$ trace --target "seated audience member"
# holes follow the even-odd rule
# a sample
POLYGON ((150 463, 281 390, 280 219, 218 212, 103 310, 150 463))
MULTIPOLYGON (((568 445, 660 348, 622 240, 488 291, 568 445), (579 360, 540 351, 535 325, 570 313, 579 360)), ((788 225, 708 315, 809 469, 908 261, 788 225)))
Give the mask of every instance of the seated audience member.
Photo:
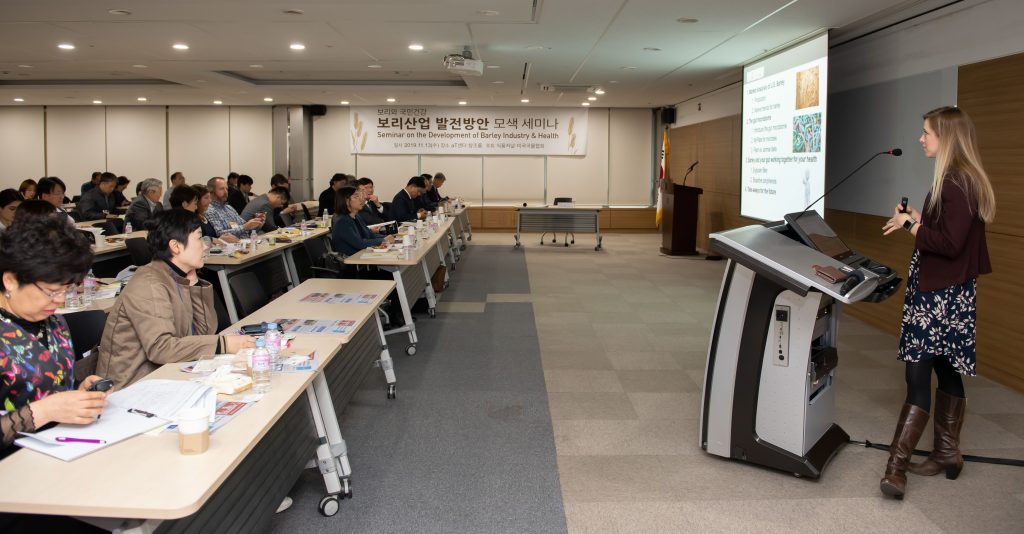
POLYGON ((21 202, 14 215, 14 220, 19 221, 26 219, 43 219, 51 217, 55 217, 59 220, 63 220, 71 227, 77 229, 73 220, 61 211, 55 211, 52 205, 48 202, 40 200, 27 200, 21 202))
POLYGON ((12 225, 16 211, 24 199, 19 192, 13 189, 0 190, 0 232, 1 232, 12 225))
POLYGON ((227 174, 226 180, 230 191, 232 188, 237 189, 238 181, 240 174, 232 171, 227 174))
POLYGON ((168 189, 165 193, 162 202, 165 208, 170 208, 169 197, 172 190, 176 187, 185 185, 186 180, 183 174, 179 170, 170 175, 170 185, 168 189))
POLYGON ((416 199, 416 205, 418 209, 423 209, 428 212, 436 210, 437 204, 430 199, 430 193, 434 187, 432 183, 433 177, 428 172, 421 175, 425 179, 426 188, 423 194, 416 199))
POLYGON ((287 191, 283 204, 274 208, 273 213, 273 220, 276 227, 280 227, 289 226, 292 222, 291 215, 301 208, 296 204, 289 205, 290 199, 290 179, 281 174, 275 174, 271 179, 271 189, 279 187, 283 188, 287 191))
POLYGON ((415 176, 410 178, 406 186, 395 195, 390 208, 390 218, 398 222, 414 221, 425 217, 426 209, 416 207, 416 199, 424 193, 426 189, 426 184, 425 179, 421 176, 415 176))
POLYGON ((377 196, 375 195, 374 184, 371 179, 365 177, 357 180, 357 189, 361 194, 365 201, 359 215, 367 225, 373 225, 382 223, 387 221, 384 214, 382 204, 377 196))
POLYGON ((347 176, 341 173, 336 173, 330 178, 329 187, 322 192, 318 198, 318 209, 316 215, 321 215, 325 210, 330 215, 335 215, 335 210, 337 191, 347 185, 347 176))
POLYGON ((247 336, 230 335, 218 336, 213 287, 196 273, 204 264, 203 257, 205 250, 200 227, 201 221, 195 213, 177 209, 169 209, 156 214, 150 222, 147 241, 155 256, 152 262, 139 268, 118 297, 109 313, 98 350, 97 373, 112 380, 117 388, 128 386, 165 364, 190 360, 222 353, 234 353, 243 348, 254 346, 254 339, 247 336))
POLYGON ((103 173, 100 171, 94 171, 91 176, 90 181, 83 184, 81 187, 80 195, 84 196, 86 192, 94 188, 99 184, 101 177, 103 173))
POLYGON ((62 207, 66 188, 64 182, 56 177, 44 177, 38 182, 37 189, 37 198, 48 203, 52 206, 53 211, 64 214, 72 225, 75 222, 72 216, 62 207))
POLYGON ((264 216, 264 222, 260 230, 262 232, 269 232, 277 229, 279 225, 275 223, 274 216, 274 210, 286 204, 288 199, 288 190, 282 187, 274 187, 268 193, 258 196, 248 203, 240 216, 244 219, 251 219, 261 214, 264 216))
POLYGON ((238 180, 238 194, 234 196, 234 201, 232 201, 231 193, 229 188, 229 204, 236 208, 236 212, 240 213, 244 210, 245 205, 255 196, 252 192, 252 189, 254 182, 250 175, 241 175, 238 180))
POLYGON ((199 215, 202 223, 201 228, 203 233, 203 237, 210 237, 214 242, 233 243, 239 242, 239 238, 229 234, 218 236, 216 231, 205 215, 212 201, 212 196, 209 190, 205 185, 196 184, 191 186, 192 191, 196 194, 196 198, 194 211, 199 215))
POLYGON ((168 199, 172 209, 182 209, 197 213, 198 209, 199 196, 194 186, 185 185, 173 188, 168 199))
POLYGON ((448 197, 442 195, 439 191, 446 181, 446 176, 442 173, 439 172, 434 175, 432 182, 432 186, 428 192, 431 201, 435 203, 435 205, 447 201, 448 197))
POLYGON ((29 179, 25 179, 21 184, 19 188, 19 192, 23 196, 24 200, 31 200, 36 198, 37 184, 36 180, 29 179))
MULTIPOLYGON (((130 205, 131 202, 124 193, 130 183, 130 179, 124 176, 119 176, 113 194, 115 202, 115 206, 119 208, 130 205)), ((140 195, 139 191, 141 188, 142 183, 140 182, 137 187, 136 196, 140 195)))
POLYGON ((206 216, 219 236, 232 235, 239 238, 247 237, 251 230, 262 228, 265 222, 261 213, 247 222, 231 206, 227 204, 228 190, 225 179, 221 177, 214 177, 208 181, 207 186, 211 193, 212 200, 206 212, 206 216))
POLYGON ((116 208, 112 194, 117 182, 117 177, 113 173, 103 172, 97 185, 82 195, 76 206, 77 211, 81 214, 83 220, 97 220, 106 218, 109 215, 114 214, 116 208))
POLYGON ((3 378, 0 387, 5 412, 0 418, 3 442, 2 457, 13 451, 12 443, 19 432, 31 432, 51 422, 89 424, 103 410, 105 394, 85 391, 97 378, 90 376, 75 388, 73 369, 75 356, 67 326, 62 316, 55 314, 56 309, 63 306, 65 293, 69 287, 80 282, 90 267, 93 258, 89 244, 84 237, 51 214, 47 217, 18 219, 12 227, 13 231, 0 234, 0 272, 2 276, 2 293, 0 297, 0 366, 3 378))
POLYGON ((235 208, 236 212, 241 213, 244 209, 249 200, 247 192, 250 191, 253 183, 251 177, 245 176, 248 186, 243 193, 241 187, 243 176, 237 175, 232 185, 229 174, 228 185, 228 204, 235 208))
POLYGON ((131 223, 134 229, 144 230, 146 221, 164 209, 161 201, 162 189, 162 185, 161 181, 154 178, 149 178, 141 182, 140 195, 133 201, 128 209, 125 219, 125 223, 131 223))
POLYGON ((370 230, 358 215, 363 206, 364 200, 361 194, 356 189, 349 187, 339 189, 336 207, 337 218, 335 217, 332 230, 332 243, 335 250, 347 256, 355 254, 361 250, 384 243, 389 244, 394 240, 394 236, 381 237, 370 230))

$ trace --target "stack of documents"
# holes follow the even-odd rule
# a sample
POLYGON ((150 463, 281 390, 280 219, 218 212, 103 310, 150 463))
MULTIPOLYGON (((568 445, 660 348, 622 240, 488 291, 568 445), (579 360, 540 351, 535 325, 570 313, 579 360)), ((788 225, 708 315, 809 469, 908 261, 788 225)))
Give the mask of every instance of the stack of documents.
POLYGON ((208 386, 190 381, 170 380, 144 380, 108 396, 106 406, 101 417, 90 425, 61 424, 44 431, 33 433, 22 433, 23 437, 15 441, 17 445, 67 461, 73 460, 105 447, 164 425, 175 419, 178 412, 184 408, 199 407, 207 409, 213 422, 217 403, 215 391, 208 386))

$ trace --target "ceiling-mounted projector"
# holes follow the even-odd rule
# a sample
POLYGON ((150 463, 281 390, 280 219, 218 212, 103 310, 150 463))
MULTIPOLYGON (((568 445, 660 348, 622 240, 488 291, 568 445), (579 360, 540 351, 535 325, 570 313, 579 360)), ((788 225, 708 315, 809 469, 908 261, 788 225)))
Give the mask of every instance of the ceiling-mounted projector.
POLYGON ((443 59, 443 64, 448 72, 464 76, 482 76, 484 68, 483 61, 473 59, 465 54, 452 54, 446 55, 443 59))

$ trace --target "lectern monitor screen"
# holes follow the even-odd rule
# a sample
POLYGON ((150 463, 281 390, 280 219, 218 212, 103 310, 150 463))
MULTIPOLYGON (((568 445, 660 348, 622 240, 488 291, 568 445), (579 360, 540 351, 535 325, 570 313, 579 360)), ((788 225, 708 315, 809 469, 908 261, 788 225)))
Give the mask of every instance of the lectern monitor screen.
POLYGON ((805 211, 785 215, 785 219, 793 229, 803 240, 806 244, 835 259, 841 261, 853 254, 852 250, 841 240, 816 211, 805 211))

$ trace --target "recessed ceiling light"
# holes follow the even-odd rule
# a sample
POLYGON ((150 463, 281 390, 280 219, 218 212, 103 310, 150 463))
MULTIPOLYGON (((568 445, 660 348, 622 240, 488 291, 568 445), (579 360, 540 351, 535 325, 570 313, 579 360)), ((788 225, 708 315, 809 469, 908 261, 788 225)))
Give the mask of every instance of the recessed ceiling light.
POLYGON ((387 98, 386 101, 390 103, 392 103, 396 102, 396 99, 394 98, 387 98))
POLYGON ((486 65, 486 68, 491 69, 499 69, 502 67, 499 65, 486 65))
POLYGON ((60 43, 57 47, 63 50, 74 50, 75 48, 76 47, 72 44, 68 43, 60 43))
POLYGON ((536 51, 550 50, 552 48, 541 45, 533 45, 525 47, 527 50, 536 51))
POLYGON ((12 100, 15 102, 24 102, 24 99, 19 97, 17 97, 12 100))
POLYGON ((589 102, 582 102, 581 105, 584 106, 589 106, 592 104, 589 102))
POLYGON ((461 105, 467 105, 467 101, 459 101, 458 104, 461 105))
POLYGON ((288 10, 283 10, 282 13, 288 15, 303 15, 304 11, 300 9, 286 9, 288 10))
POLYGON ((505 83, 505 82, 501 80, 497 80, 490 83, 495 84, 501 84, 505 83))
POLYGON ((199 83, 207 83, 207 81, 202 79, 197 79, 196 82, 199 83))
POLYGON ((635 70, 638 68, 635 66, 621 66, 620 68, 623 70, 635 70))
POLYGON ((220 100, 215 100, 214 99, 213 104, 218 105, 220 105, 224 103, 220 100))
POLYGON ((616 80, 612 80, 607 83, 611 84, 615 84, 620 83, 616 80))
POLYGON ((587 100, 592 101, 596 101, 597 99, 597 97, 592 96, 587 98, 589 99, 587 100))
POLYGON ((138 96, 137 101, 141 102, 145 102, 148 101, 147 97, 139 97, 138 96))
POLYGON ((131 66, 134 68, 148 68, 147 65, 141 64, 135 64, 131 66))
POLYGON ((686 17, 676 18, 677 23, 688 24, 696 23, 700 20, 699 19, 686 17))
POLYGON ((100 100, 93 100, 92 103, 95 104, 101 104, 104 103, 100 100))
POLYGON ((181 43, 176 43, 172 45, 172 48, 176 50, 189 50, 189 46, 187 44, 181 43))
POLYGON ((340 104, 343 105, 349 105, 349 101, 341 101, 340 104))
POLYGON ((641 50, 645 51, 654 52, 659 52, 663 50, 661 48, 653 47, 645 47, 641 50))
POLYGON ((250 63, 249 68, 263 68, 263 65, 259 64, 251 64, 250 63))
POLYGON ((265 97, 263 100, 266 102, 273 102, 273 98, 269 97, 265 97))
POLYGON ((125 16, 133 14, 131 13, 133 12, 127 10, 121 9, 111 9, 107 12, 112 15, 125 16))
POLYGON ((530 100, 525 98, 520 100, 521 103, 529 103, 530 101, 530 100))
POLYGON ((290 44, 290 49, 295 50, 303 50, 307 47, 304 44, 300 43, 294 43, 290 44))
POLYGON ((382 68, 382 65, 376 64, 372 64, 367 66, 367 67, 373 69, 378 69, 382 68))
POLYGON ((597 89, 593 92, 598 95, 602 95, 606 93, 605 92, 603 89, 597 89))
POLYGON ((495 10, 479 10, 478 9, 477 14, 484 16, 495 16, 500 15, 500 12, 495 10))
POLYGON ((424 50, 424 46, 422 44, 418 44, 414 43, 409 45, 408 48, 413 51, 420 51, 424 50))
POLYGON ((34 68, 32 67, 34 66, 25 64, 21 64, 17 66, 20 68, 34 68))

